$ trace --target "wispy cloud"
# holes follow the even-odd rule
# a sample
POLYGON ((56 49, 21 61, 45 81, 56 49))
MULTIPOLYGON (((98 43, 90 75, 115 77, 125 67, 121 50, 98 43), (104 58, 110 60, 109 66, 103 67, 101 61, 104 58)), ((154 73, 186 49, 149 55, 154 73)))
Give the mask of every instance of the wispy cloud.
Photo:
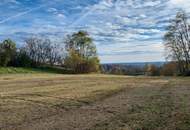
POLYGON ((9 17, 0 21, 0 24, 7 22, 13 19, 27 14, 34 11, 39 9, 45 6, 46 5, 42 5, 40 6, 32 9, 26 10, 28 11, 21 12, 15 15, 9 17))
MULTIPOLYGON (((4 19, 0 21, 0 24, 7 22, 14 19, 28 14, 34 11, 36 11, 40 9, 49 5, 52 5, 50 4, 54 2, 48 2, 44 4, 41 4, 40 6, 26 10, 27 11, 20 12, 16 14, 4 19)), ((5 2, 16 3, 14 4, 19 4, 19 2, 15 0, 8 0, 5 2)))

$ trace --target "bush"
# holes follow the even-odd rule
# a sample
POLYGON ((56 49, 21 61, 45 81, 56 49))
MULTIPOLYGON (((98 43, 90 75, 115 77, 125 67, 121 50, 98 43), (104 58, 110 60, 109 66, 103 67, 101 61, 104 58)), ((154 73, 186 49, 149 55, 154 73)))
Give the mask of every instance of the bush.
POLYGON ((66 66, 64 67, 70 68, 73 72, 74 73, 83 73, 98 72, 99 70, 99 59, 97 57, 85 58, 81 56, 78 54, 76 54, 73 50, 68 57, 66 57, 64 65, 66 66))
POLYGON ((176 63, 174 62, 170 62, 168 63, 163 65, 162 69, 161 70, 161 75, 166 76, 173 76, 178 74, 178 68, 176 63))
POLYGON ((151 76, 159 76, 160 74, 160 70, 157 66, 153 65, 148 65, 146 69, 146 75, 151 76))

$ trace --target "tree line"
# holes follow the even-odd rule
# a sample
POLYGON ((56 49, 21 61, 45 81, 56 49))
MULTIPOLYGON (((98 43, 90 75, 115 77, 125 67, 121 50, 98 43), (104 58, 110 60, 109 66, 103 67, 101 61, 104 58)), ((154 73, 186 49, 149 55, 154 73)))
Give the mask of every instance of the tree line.
POLYGON ((62 44, 54 42, 47 38, 33 37, 26 39, 24 44, 20 47, 16 47, 16 43, 10 39, 7 39, 0 43, 0 66, 7 67, 7 66, 20 67, 30 67, 51 66, 59 66, 64 67, 74 73, 84 73, 95 72, 99 71, 99 60, 98 58, 95 43, 94 45, 93 40, 90 36, 86 31, 80 31, 69 35, 68 35, 62 44))
POLYGON ((176 62, 168 62, 161 65, 151 64, 139 65, 135 65, 119 64, 107 64, 101 65, 102 74, 103 73, 108 74, 125 75, 129 75, 136 76, 140 75, 155 76, 176 76, 178 75, 177 68, 178 70, 176 62))

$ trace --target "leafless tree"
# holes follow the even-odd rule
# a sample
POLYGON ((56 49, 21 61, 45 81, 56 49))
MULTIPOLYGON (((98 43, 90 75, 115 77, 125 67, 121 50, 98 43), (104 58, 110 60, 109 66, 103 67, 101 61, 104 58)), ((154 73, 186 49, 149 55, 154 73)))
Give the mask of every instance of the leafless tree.
POLYGON ((190 26, 188 22, 188 18, 186 13, 183 11, 177 13, 176 18, 170 21, 170 24, 167 29, 167 32, 164 37, 165 45, 166 49, 168 53, 167 58, 169 58, 175 61, 177 61, 179 70, 180 73, 185 74, 189 73, 190 69, 190 26))
POLYGON ((27 54, 31 59, 35 65, 44 64, 49 64, 51 65, 60 64, 62 59, 63 59, 64 55, 63 56, 63 51, 62 47, 58 44, 54 43, 52 43, 50 39, 46 39, 33 37, 26 40, 26 43, 24 48, 27 53, 27 54))

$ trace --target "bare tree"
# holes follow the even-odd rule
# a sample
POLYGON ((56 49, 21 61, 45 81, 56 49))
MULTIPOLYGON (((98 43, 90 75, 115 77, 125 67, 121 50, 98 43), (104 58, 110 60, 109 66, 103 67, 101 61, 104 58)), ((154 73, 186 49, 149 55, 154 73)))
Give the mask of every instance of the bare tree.
POLYGON ((49 53, 48 51, 49 57, 48 57, 50 65, 61 64, 62 64, 62 63, 64 59, 64 56, 65 58, 63 51, 64 53, 64 49, 60 44, 54 43, 53 42, 50 46, 49 53))
POLYGON ((32 60, 34 65, 47 64, 53 65, 57 64, 61 64, 62 61, 60 61, 64 58, 63 51, 62 47, 55 43, 52 43, 50 39, 34 38, 30 38, 26 40, 26 42, 25 47, 24 47, 27 54, 31 59, 32 60))
POLYGON ((177 13, 176 18, 170 21, 170 24, 167 29, 167 32, 164 37, 165 45, 166 49, 168 53, 167 58, 169 58, 175 61, 177 61, 178 65, 179 71, 181 74, 185 74, 189 73, 190 69, 190 26, 188 22, 188 18, 185 12, 183 11, 177 13))

